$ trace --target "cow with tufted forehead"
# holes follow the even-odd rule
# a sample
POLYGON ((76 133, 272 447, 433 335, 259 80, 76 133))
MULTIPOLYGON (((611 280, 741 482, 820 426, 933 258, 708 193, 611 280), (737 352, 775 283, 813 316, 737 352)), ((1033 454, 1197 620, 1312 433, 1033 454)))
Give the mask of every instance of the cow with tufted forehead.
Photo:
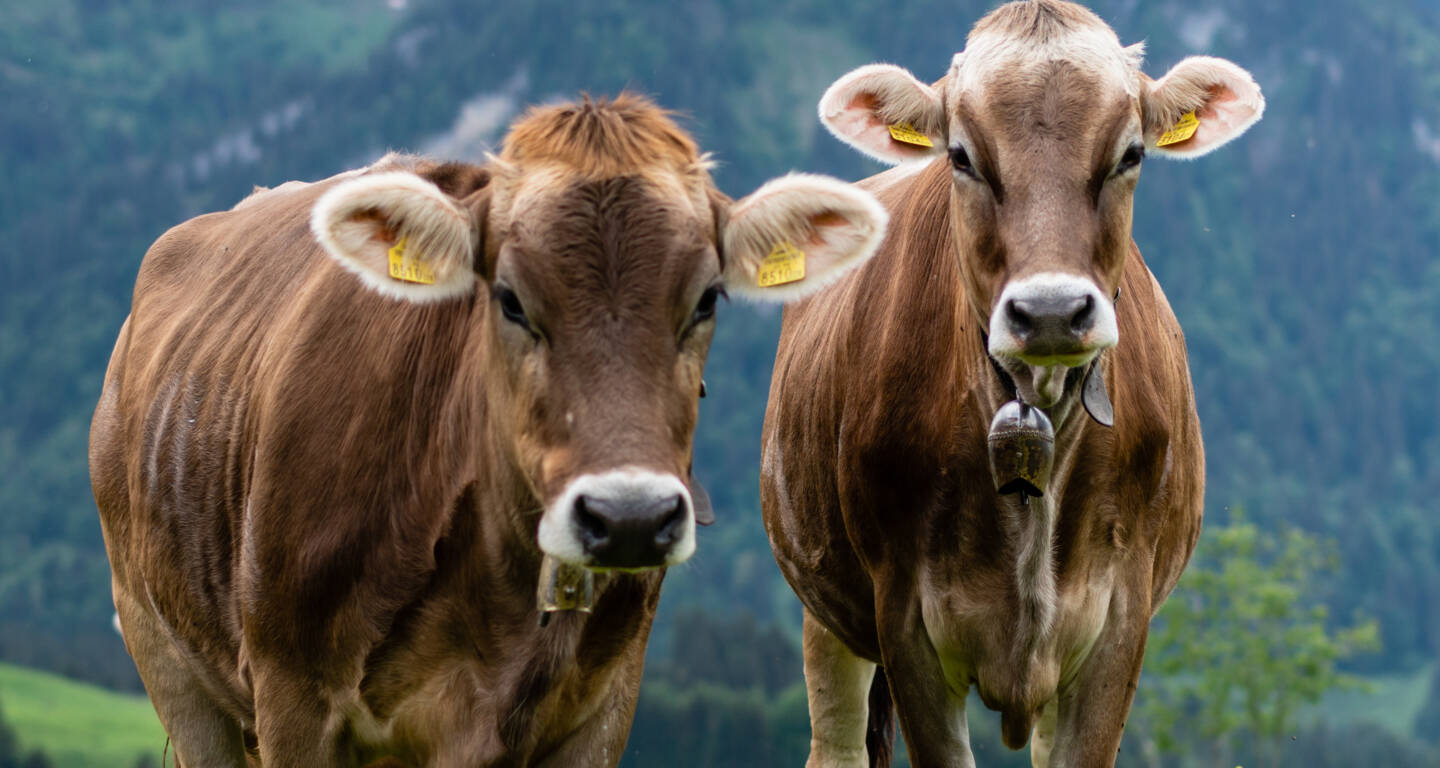
POLYGON ((534 109, 513 126, 500 153, 482 167, 395 156, 324 181, 259 191, 232 210, 194 218, 160 237, 141 265, 130 315, 115 347, 91 433, 92 478, 112 566, 114 595, 124 639, 183 766, 329 766, 616 765, 626 740, 664 567, 685 561, 711 511, 691 472, 692 440, 718 298, 728 292, 776 302, 807 295, 868 258, 883 235, 886 215, 870 195, 821 176, 787 175, 734 202, 711 182, 706 158, 663 111, 637 96, 534 109), (537 622, 537 588, 547 608, 564 608, 537 622))
POLYGON ((901 166, 858 184, 877 194, 892 220, 877 256, 855 274, 804 303, 786 309, 765 426, 761 489, 766 525, 781 569, 805 605, 804 652, 812 722, 811 766, 887 765, 893 701, 913 765, 973 766, 963 712, 969 690, 1002 715, 1004 741, 1016 750, 1031 740, 1035 766, 1112 766, 1139 672, 1149 620, 1177 581, 1198 537, 1202 514, 1204 460, 1181 330, 1131 237, 1132 200, 1145 155, 1197 158, 1236 137, 1262 116, 1264 100, 1250 75, 1227 60, 1186 58, 1157 81, 1141 73, 1142 47, 1124 47, 1104 21, 1080 6, 1055 0, 1006 3, 978 22, 944 77, 930 86, 894 65, 869 65, 841 77, 822 97, 819 116, 834 135, 876 159, 901 166))

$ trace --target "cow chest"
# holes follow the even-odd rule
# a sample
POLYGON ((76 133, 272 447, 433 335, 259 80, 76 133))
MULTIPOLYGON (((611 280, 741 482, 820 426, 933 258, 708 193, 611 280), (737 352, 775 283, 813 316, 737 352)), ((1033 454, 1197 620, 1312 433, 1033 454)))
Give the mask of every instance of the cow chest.
POLYGON ((937 653, 949 687, 959 695, 976 686, 987 706, 997 709, 1036 710, 1073 679, 1114 611, 1124 609, 1117 601, 1114 560, 1108 557, 1072 558, 1060 569, 1050 557, 1030 563, 1022 555, 1024 537, 1031 534, 1041 540, 1034 545, 1055 548, 1053 521, 1046 526, 1043 514, 1029 522, 1043 530, 1031 532, 1023 525, 1013 525, 1015 535, 998 544, 989 558, 956 558, 923 558, 918 575, 917 593, 926 633, 937 653), (1048 574, 1026 573, 1026 567, 1046 569, 1048 574))

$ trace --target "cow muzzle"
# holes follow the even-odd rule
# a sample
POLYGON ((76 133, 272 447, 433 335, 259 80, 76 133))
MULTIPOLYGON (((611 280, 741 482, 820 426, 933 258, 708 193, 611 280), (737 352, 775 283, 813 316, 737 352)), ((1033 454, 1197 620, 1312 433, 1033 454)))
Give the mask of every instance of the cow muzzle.
POLYGON ((695 519, 692 498, 684 483, 674 475, 662 474, 639 468, 627 468, 603 473, 583 475, 572 480, 557 500, 547 508, 540 522, 538 539, 541 551, 563 562, 596 570, 641 570, 677 564, 687 559, 695 549, 695 519))
POLYGON ((990 317, 989 354, 995 358, 1013 360, 1030 369, 1037 405, 1044 407, 1058 399, 1068 370, 1089 363, 1103 350, 1119 342, 1114 306, 1090 279, 1063 273, 1039 273, 1008 283, 990 317))
POLYGON ((990 351, 992 355, 1011 357, 1033 366, 1063 365, 1068 368, 1086 364, 1103 349, 1115 345, 1118 335, 1113 305, 1089 279, 1063 273, 1041 273, 1007 284, 990 319, 990 351))

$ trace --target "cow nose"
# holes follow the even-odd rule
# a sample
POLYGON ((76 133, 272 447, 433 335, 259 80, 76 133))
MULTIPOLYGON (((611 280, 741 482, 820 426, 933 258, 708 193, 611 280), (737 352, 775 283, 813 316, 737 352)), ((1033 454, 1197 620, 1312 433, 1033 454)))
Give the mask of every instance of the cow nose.
POLYGON ((578 530, 581 545, 595 566, 610 568, 648 568, 663 565, 673 549, 684 535, 688 509, 685 498, 677 493, 636 497, 634 493, 621 496, 580 494, 574 499, 573 519, 578 530))
POLYGON ((1119 338, 1113 305, 1089 278, 1063 273, 1039 273, 1013 281, 1006 286, 992 313, 988 349, 991 354, 1018 360, 1030 365, 1050 367, 1057 365, 1072 367, 1084 364, 1101 350, 1115 345, 1119 338))
POLYGON ((1042 338, 1058 336, 1083 335, 1094 324, 1095 306, 1093 297, 1087 293, 1079 296, 1052 296, 1032 298, 1011 298, 1006 303, 1006 316, 1017 335, 1042 338))

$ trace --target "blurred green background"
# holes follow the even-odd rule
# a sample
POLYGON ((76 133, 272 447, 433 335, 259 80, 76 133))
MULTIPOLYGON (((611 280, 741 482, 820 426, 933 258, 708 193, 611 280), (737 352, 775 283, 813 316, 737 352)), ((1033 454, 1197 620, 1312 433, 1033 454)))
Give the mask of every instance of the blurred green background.
MULTIPOLYGON (((164 743, 112 624, 107 567, 87 478, 84 440, 106 361, 145 248, 167 227, 199 213, 230 207, 254 186, 321 177, 369 162, 391 147, 477 161, 525 104, 635 88, 688 115, 684 123, 720 161, 716 182, 735 197, 792 168, 857 179, 880 169, 825 134, 814 115, 822 89, 855 65, 888 60, 937 79, 989 2, 916 0, 295 1, 3 0, 0 9, 0 387, 0 712, 0 767, 158 765, 164 743)), ((1270 103, 1266 118, 1240 141, 1196 163, 1147 162, 1136 200, 1135 236, 1186 329, 1209 462, 1207 524, 1197 560, 1158 622, 1121 765, 1440 766, 1440 289, 1440 1, 1101 0, 1091 5, 1128 42, 1147 39, 1152 76, 1193 52, 1229 57, 1254 72, 1270 103)), ((724 308, 707 375, 695 465, 715 501, 718 523, 702 532, 698 555, 669 575, 625 766, 802 765, 809 735, 797 644, 800 610, 771 559, 757 504, 758 443, 779 312, 736 303, 724 308)), ((1001 748, 989 716, 971 715, 980 765, 1028 765, 1028 756, 1001 748)))

